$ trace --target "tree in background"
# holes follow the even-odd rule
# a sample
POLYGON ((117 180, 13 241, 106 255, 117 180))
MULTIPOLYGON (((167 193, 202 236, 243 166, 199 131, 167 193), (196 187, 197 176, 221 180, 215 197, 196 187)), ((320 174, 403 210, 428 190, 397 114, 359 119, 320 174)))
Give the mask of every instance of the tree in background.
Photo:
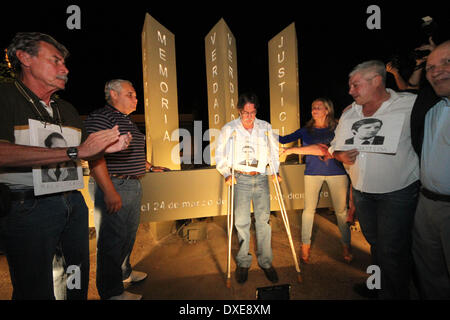
POLYGON ((5 48, 5 52, 4 61, 2 62, 0 62, 0 83, 7 82, 13 82, 14 80, 14 74, 9 62, 7 55, 7 51, 5 48))

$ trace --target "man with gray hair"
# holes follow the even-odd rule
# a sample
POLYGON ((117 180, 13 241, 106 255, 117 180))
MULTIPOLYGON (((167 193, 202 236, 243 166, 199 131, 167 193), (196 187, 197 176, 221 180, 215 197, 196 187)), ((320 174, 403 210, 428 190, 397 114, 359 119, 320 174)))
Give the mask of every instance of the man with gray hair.
POLYGON ((106 155, 101 158, 90 162, 91 173, 90 192, 95 205, 94 216, 97 235, 97 288, 101 299, 124 300, 139 300, 143 296, 124 291, 124 283, 132 283, 141 281, 148 277, 146 273, 132 270, 130 263, 130 259, 140 219, 140 209, 142 194, 142 187, 139 179, 145 175, 147 169, 153 172, 162 172, 165 168, 151 166, 146 160, 145 149, 145 136, 131 119, 129 115, 136 110, 137 102, 136 93, 131 81, 116 79, 107 82, 105 86, 105 98, 107 102, 106 106, 91 113, 85 121, 86 130, 91 133, 118 126, 120 132, 131 132, 133 137, 128 149, 114 154, 106 155))
POLYGON ((372 264, 379 266, 381 273, 381 289, 374 291, 369 291, 366 284, 354 287, 359 292, 373 297, 378 295, 379 299, 408 299, 412 265, 411 248, 411 231, 419 187, 419 175, 418 158, 411 145, 410 128, 410 115, 416 96, 409 93, 398 93, 385 87, 385 65, 379 61, 367 61, 355 67, 349 76, 349 94, 354 98, 354 102, 344 110, 335 132, 335 138, 331 143, 329 151, 335 158, 344 163, 345 167, 351 178, 354 203, 363 234, 371 247, 372 264), (354 149, 346 151, 335 151, 336 141, 346 133, 342 128, 341 123, 349 119, 353 121, 372 117, 393 115, 404 114, 404 120, 401 132, 399 145, 395 154, 389 154, 358 151, 354 149))
POLYGON ((0 201, 6 202, 4 211, 0 213, 0 235, 5 247, 13 289, 12 299, 55 299, 52 264, 57 248, 61 249, 67 267, 78 266, 79 285, 67 287, 67 299, 87 299, 89 275, 89 246, 88 209, 80 192, 76 190, 57 192, 35 197, 32 168, 56 164, 61 162, 94 159, 105 153, 118 151, 125 149, 131 137, 127 134, 120 136, 117 126, 88 136, 76 109, 69 103, 55 96, 54 93, 65 88, 68 71, 65 61, 69 51, 49 35, 35 32, 22 32, 16 34, 8 49, 8 56, 16 74, 15 82, 0 84, 0 108, 2 112, 0 119, 0 182, 3 186, 0 201), (80 132, 78 146, 52 148, 31 146, 29 119, 59 126, 62 132, 64 128, 75 128, 80 132))

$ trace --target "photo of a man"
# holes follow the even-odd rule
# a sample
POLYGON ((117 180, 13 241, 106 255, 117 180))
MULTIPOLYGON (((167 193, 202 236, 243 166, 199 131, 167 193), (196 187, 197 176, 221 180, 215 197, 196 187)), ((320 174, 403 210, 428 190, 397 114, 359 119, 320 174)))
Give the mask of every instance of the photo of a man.
POLYGON ((376 134, 380 131, 383 124, 382 120, 375 118, 366 118, 357 121, 352 124, 351 131, 354 136, 350 138, 345 140, 345 145, 383 145, 385 137, 376 134))
MULTIPOLYGON (((49 182, 70 181, 78 179, 78 175, 76 166, 73 161, 68 161, 49 166, 42 166, 42 182, 49 182)), ((45 147, 50 148, 63 148, 67 147, 67 143, 63 136, 57 132, 53 132, 48 135, 44 141, 45 147)))
POLYGON ((245 160, 239 163, 241 165, 255 167, 255 168, 258 167, 258 161, 255 157, 255 152, 253 147, 248 145, 246 145, 242 148, 242 152, 245 156, 245 160))

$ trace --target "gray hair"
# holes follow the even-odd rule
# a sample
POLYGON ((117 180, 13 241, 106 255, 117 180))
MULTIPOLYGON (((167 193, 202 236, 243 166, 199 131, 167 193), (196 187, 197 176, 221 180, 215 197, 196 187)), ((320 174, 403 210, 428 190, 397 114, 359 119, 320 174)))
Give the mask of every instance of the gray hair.
POLYGON ((386 82, 386 68, 385 64, 381 61, 377 60, 371 60, 359 64, 355 67, 353 69, 350 73, 349 76, 350 77, 357 73, 361 73, 365 74, 369 72, 374 72, 382 77, 383 84, 387 83, 386 82))
POLYGON ((110 91, 113 90, 118 93, 120 93, 122 89, 122 83, 127 83, 131 85, 132 87, 132 83, 130 81, 121 79, 115 79, 108 81, 105 85, 105 90, 104 88, 105 95, 105 99, 107 102, 111 102, 111 96, 110 91))
POLYGON ((11 43, 7 49, 7 55, 12 67, 15 71, 19 73, 22 71, 21 67, 21 63, 16 54, 18 50, 24 51, 32 56, 37 56, 39 51, 40 41, 45 42, 50 44, 54 46, 60 53, 65 60, 69 56, 69 52, 66 47, 59 43, 52 37, 46 34, 41 33, 37 32, 18 32, 14 37, 11 43))

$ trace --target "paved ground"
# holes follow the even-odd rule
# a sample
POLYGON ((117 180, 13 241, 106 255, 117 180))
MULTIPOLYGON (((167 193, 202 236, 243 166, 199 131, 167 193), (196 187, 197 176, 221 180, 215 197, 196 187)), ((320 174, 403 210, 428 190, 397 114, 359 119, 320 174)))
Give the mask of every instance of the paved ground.
MULTIPOLYGON (((132 292, 142 294, 144 300, 255 300, 257 288, 274 286, 265 277, 263 271, 258 267, 255 258, 249 272, 249 280, 243 285, 237 283, 234 276, 235 260, 232 261, 231 288, 226 288, 226 259, 227 255, 226 218, 222 217, 214 220, 210 218, 199 221, 207 230, 207 239, 191 243, 181 237, 182 229, 156 241, 153 237, 148 224, 140 224, 132 260, 135 269, 149 273, 150 278, 127 289, 132 292)), ((343 300, 363 299, 351 290, 354 284, 364 281, 367 276, 365 271, 370 261, 368 245, 360 232, 353 230, 352 237, 354 260, 351 264, 346 264, 342 258, 338 231, 334 215, 325 209, 320 209, 316 215, 313 231, 311 265, 300 264, 302 283, 298 282, 291 251, 281 216, 273 215, 271 221, 273 232, 272 242, 274 257, 273 264, 279 275, 279 285, 286 284, 290 285, 290 300, 343 300)), ((6 258, 0 255, 0 300, 10 300, 12 290, 6 258)), ((91 241, 91 273, 88 299, 99 300, 95 284, 96 251, 94 234, 91 241)), ((299 215, 296 211, 289 214, 293 240, 297 255, 300 256, 300 229, 297 223, 299 215)), ((238 247, 236 233, 233 233, 232 255, 236 254, 238 247)), ((251 252, 255 256, 255 247, 252 241, 251 252)))

